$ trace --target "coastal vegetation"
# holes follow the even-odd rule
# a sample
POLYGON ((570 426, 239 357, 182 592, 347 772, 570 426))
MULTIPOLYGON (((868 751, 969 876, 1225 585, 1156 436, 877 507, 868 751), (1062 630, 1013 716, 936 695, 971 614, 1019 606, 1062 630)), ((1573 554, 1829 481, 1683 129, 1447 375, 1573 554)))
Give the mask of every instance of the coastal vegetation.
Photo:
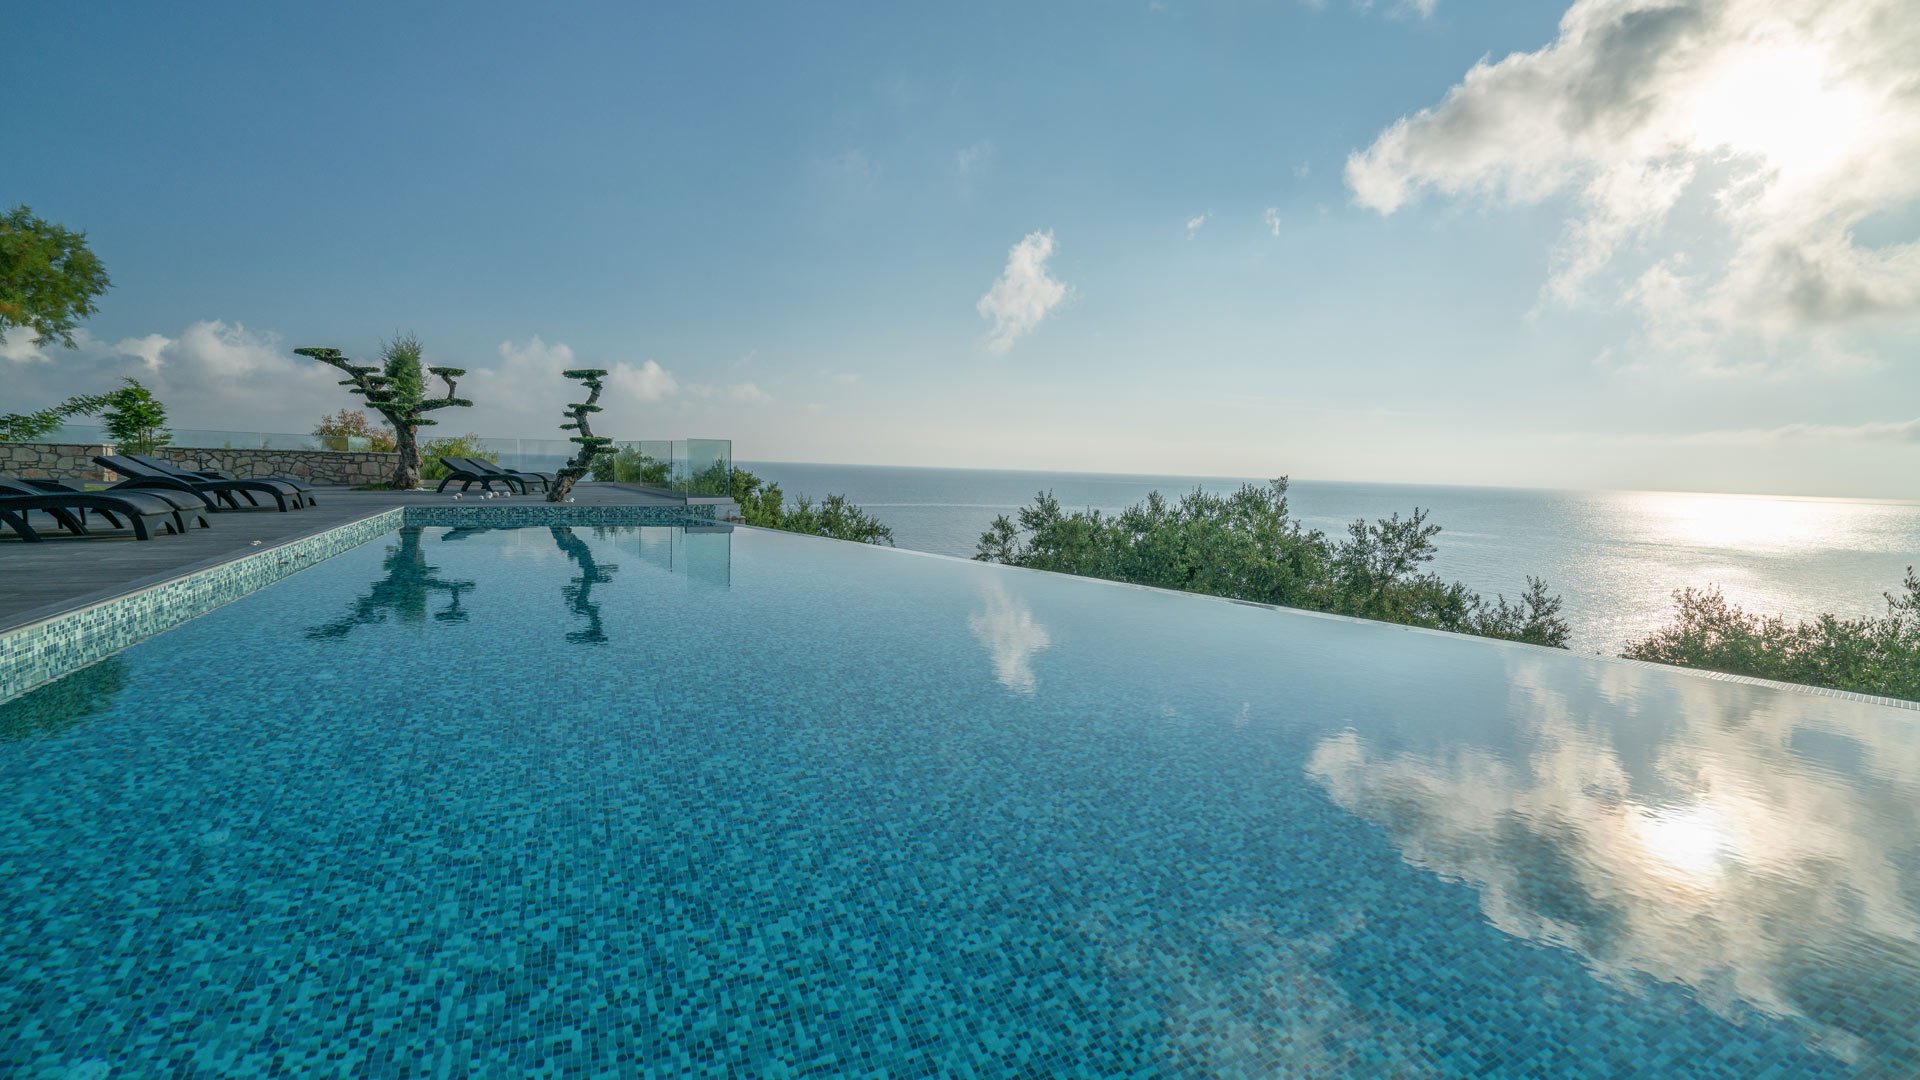
POLYGON ((741 520, 750 525, 892 547, 894 540, 891 529, 840 494, 827 495, 817 503, 806 496, 798 496, 789 506, 779 485, 765 481, 751 472, 735 467, 731 474, 730 496, 741 508, 741 520))
POLYGON ((339 384, 360 396, 388 422, 399 458, 389 484, 395 489, 410 490, 420 485, 422 461, 417 439, 418 428, 438 423, 425 414, 452 407, 471 407, 472 401, 457 397, 456 379, 466 373, 464 369, 441 366, 423 367, 423 346, 415 336, 406 333, 383 345, 380 365, 357 364, 332 347, 301 347, 293 351, 334 367, 349 376, 339 384), (436 375, 445 385, 445 394, 429 398, 425 375, 436 375))
POLYGON ((979 538, 975 559, 1564 648, 1571 630, 1560 614, 1561 599, 1531 576, 1517 598, 1488 600, 1464 586, 1422 568, 1434 558, 1440 526, 1428 522, 1424 511, 1351 525, 1342 541, 1302 526, 1289 515, 1286 477, 1262 486, 1249 484, 1222 496, 1196 490, 1173 502, 1154 492, 1143 502, 1112 516, 1096 509, 1066 512, 1050 492, 1042 492, 1013 519, 1001 514, 979 538))
POLYGON ((77 321, 97 312, 96 298, 112 285, 103 263, 88 248, 84 232, 76 232, 37 217, 26 205, 17 205, 0 217, 0 334, 11 328, 26 328, 38 343, 54 339, 70 349, 75 346, 73 335, 77 321))
POLYGON ((634 447, 628 447, 596 456, 592 464, 592 479, 596 481, 664 485, 670 481, 670 463, 651 456, 634 447))
POLYGON ((1826 613, 1811 621, 1790 622, 1783 617, 1754 614, 1728 602, 1717 588, 1684 588, 1675 593, 1676 618, 1667 626, 1626 646, 1623 657, 1861 693, 1920 701, 1920 576, 1909 566, 1900 593, 1885 593, 1886 615, 1845 620, 1826 613))

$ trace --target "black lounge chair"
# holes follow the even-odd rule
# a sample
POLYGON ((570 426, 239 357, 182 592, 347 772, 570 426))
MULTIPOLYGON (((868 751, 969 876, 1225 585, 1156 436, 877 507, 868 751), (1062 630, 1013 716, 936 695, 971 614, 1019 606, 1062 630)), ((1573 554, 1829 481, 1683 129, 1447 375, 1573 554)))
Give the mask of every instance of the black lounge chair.
POLYGON ((189 478, 205 480, 225 480, 254 479, 271 481, 291 487, 303 497, 306 505, 315 505, 316 501, 311 494, 314 486, 296 478, 281 476, 253 477, 242 478, 217 470, 190 470, 151 455, 128 454, 123 456, 156 469, 189 478))
MULTIPOLYGON (((139 489, 139 495, 160 499, 174 508, 179 525, 183 530, 196 520, 202 529, 210 527, 205 505, 198 495, 164 488, 139 489)), ((62 481, 49 479, 0 477, 0 491, 21 494, 54 493, 68 493, 89 494, 84 490, 62 481)), ((118 523, 107 510, 95 510, 108 516, 109 521, 118 527, 118 523)), ((87 511, 83 509, 79 515, 82 525, 86 523, 87 511)))
POLYGON ((511 493, 525 493, 526 483, 515 475, 476 469, 470 459, 458 457, 439 457, 440 462, 450 471, 435 490, 442 493, 451 482, 460 481, 462 494, 474 483, 480 484, 485 491, 491 491, 493 483, 500 483, 511 493))
POLYGON ((212 480, 154 468, 123 455, 98 455, 92 459, 97 463, 128 478, 107 490, 115 491, 165 488, 197 495, 209 510, 234 509, 243 509, 238 498, 245 498, 249 507, 261 507, 254 494, 263 494, 273 499, 281 512, 306 506, 305 497, 291 487, 276 481, 264 480, 212 480))
POLYGON ((520 481, 524 487, 531 481, 539 481, 543 491, 550 490, 552 485, 557 482, 557 475, 553 473, 525 470, 507 470, 482 458, 464 458, 463 460, 476 470, 495 474, 504 477, 511 477, 520 481))
POLYGON ((88 535, 88 531, 74 510, 93 510, 116 522, 122 515, 138 540, 150 540, 155 534, 153 524, 159 524, 162 530, 185 532, 175 509, 164 501, 142 492, 127 491, 119 493, 47 492, 32 494, 0 493, 0 523, 10 528, 26 542, 39 542, 43 539, 28 521, 28 513, 36 510, 48 513, 67 531, 76 535, 88 535))

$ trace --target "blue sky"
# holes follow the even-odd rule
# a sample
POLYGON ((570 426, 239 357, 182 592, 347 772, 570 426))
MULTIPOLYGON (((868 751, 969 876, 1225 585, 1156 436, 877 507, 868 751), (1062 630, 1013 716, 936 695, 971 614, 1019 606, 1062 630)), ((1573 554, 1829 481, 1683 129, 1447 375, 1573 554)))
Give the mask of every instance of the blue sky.
POLYGON ((1859 15, 1898 13, 1895 0, 1675 0, 1665 23, 1620 0, 1558 4, 1151 4, 790 5, 312 6, 43 5, 8 17, 16 47, 0 78, 0 197, 87 232, 117 283, 73 353, 10 337, 0 349, 0 408, 15 410, 142 372, 190 427, 299 430, 348 400, 290 349, 320 343, 367 355, 396 330, 417 332, 434 360, 473 368, 471 428, 484 434, 557 437, 564 365, 614 368, 606 425, 616 437, 732 436, 741 458, 1920 497, 1919 108, 1897 76, 1915 32, 1848 37, 1859 15))

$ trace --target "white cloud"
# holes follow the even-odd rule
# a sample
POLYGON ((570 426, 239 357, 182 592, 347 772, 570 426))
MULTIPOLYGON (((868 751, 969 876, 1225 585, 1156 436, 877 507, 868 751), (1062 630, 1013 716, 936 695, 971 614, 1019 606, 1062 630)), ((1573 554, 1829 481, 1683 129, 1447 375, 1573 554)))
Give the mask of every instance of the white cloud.
POLYGON ((1396 122, 1347 162, 1346 179, 1358 204, 1391 214, 1425 191, 1529 204, 1566 194, 1577 204, 1544 291, 1556 303, 1625 301, 1638 312, 1646 335, 1636 350, 1690 355, 1704 366, 1722 366, 1738 341, 1749 364, 1776 363, 1784 356, 1847 359, 1842 333, 1867 321, 1920 319, 1920 240, 1871 246, 1856 241, 1854 228, 1871 216, 1920 201, 1920 81, 1912 77, 1920 30, 1907 0, 1577 0, 1563 17, 1556 40, 1540 50, 1477 63, 1440 103, 1396 122))
POLYGON ((956 157, 958 171, 964 175, 970 174, 991 163, 995 153, 995 146, 991 141, 983 140, 958 150, 956 157))
MULTIPOLYGON (((342 376, 332 368, 293 354, 278 335, 223 321, 209 320, 190 324, 176 336, 154 333, 110 343, 76 332, 76 349, 28 345, 16 334, 0 338, 0 358, 10 361, 4 381, 9 411, 40 408, 76 394, 105 392, 127 375, 142 380, 166 406, 175 429, 304 433, 323 415, 342 408, 361 408, 361 400, 337 384, 342 376)), ((582 388, 560 372, 585 365, 565 343, 548 344, 536 335, 523 343, 501 342, 498 364, 484 367, 457 356, 437 355, 428 343, 427 363, 470 369, 458 382, 460 395, 476 402, 473 408, 440 412, 434 417, 445 428, 498 437, 562 437, 563 406, 581 399, 582 388)), ((602 397, 601 432, 633 438, 642 425, 643 410, 682 392, 677 378, 657 362, 600 364, 609 371, 602 397)), ((740 383, 718 392, 726 400, 759 401, 771 398, 752 383, 740 383)))
POLYGON ((684 389, 689 396, 702 399, 712 399, 739 402, 768 402, 773 400, 773 396, 752 382, 743 382, 724 386, 701 383, 691 383, 686 385, 684 389))
POLYGON ((1034 617, 1027 605, 1011 596, 997 581, 986 592, 984 610, 969 615, 969 626, 978 643, 987 651, 998 681, 1008 689, 1020 693, 1033 693, 1037 686, 1037 678, 1032 668, 1032 657, 1052 644, 1050 634, 1034 617))
POLYGON ((600 366, 608 370, 600 405, 605 412, 595 420, 596 434, 611 434, 618 438, 633 437, 642 407, 655 404, 680 392, 680 385, 674 376, 654 360, 594 365, 578 360, 573 350, 564 343, 549 344, 537 335, 520 344, 505 340, 498 345, 499 365, 471 369, 460 383, 462 395, 476 402, 471 410, 461 410, 457 418, 443 420, 483 434, 507 436, 562 436, 563 410, 568 404, 581 400, 585 390, 561 373, 570 368, 600 366))
POLYGON ((1204 212, 1196 216, 1187 220, 1185 224, 1186 231, 1189 236, 1193 235, 1202 227, 1211 216, 1211 212, 1204 212))
POLYGON ((994 352, 1006 352, 1017 339, 1034 329, 1066 296, 1067 286, 1049 275, 1047 265, 1054 248, 1053 232, 1033 231, 1012 247, 1003 273, 977 303, 976 309, 981 316, 992 319, 994 324, 989 346, 994 352))
MULTIPOLYGON (((1422 18, 1431 17, 1437 6, 1437 0, 1402 0, 1387 11, 1391 15, 1401 15, 1410 11, 1422 18)), ((1375 0, 1350 0, 1350 7, 1355 11, 1365 13, 1373 11, 1375 7, 1375 0)), ((1300 0, 1303 6, 1317 10, 1324 10, 1328 5, 1327 0, 1300 0)))
POLYGON ((1920 418, 1901 421, 1870 421, 1853 424, 1821 424, 1802 422, 1764 428, 1722 429, 1676 435, 1615 436, 1594 435, 1586 437, 1588 442, 1611 437, 1616 442, 1639 442, 1657 444, 1719 444, 1742 445, 1784 443, 1827 443, 1920 444, 1920 418))
POLYGON ((33 333, 23 328, 0 329, 0 359, 16 363, 43 363, 49 360, 48 348, 50 344, 37 343, 33 333))
POLYGON ((1391 729, 1369 740, 1352 730, 1320 740, 1305 771, 1342 809, 1381 826, 1407 863, 1476 893, 1487 921, 1510 936, 1575 953, 1597 978, 1632 989, 1651 978, 1689 988, 1698 1003, 1736 1021, 1756 1013, 1790 1023, 1809 1044, 1848 1063, 1896 1059, 1906 1035, 1851 1009, 1863 999, 1847 981, 1809 977, 1808 956, 1912 965, 1920 920, 1902 839, 1918 825, 1913 794, 1920 789, 1920 759, 1898 710, 1847 712, 1816 696, 1789 693, 1731 694, 1714 682, 1624 665, 1594 665, 1590 679, 1576 680, 1517 650, 1508 657, 1507 754, 1465 746, 1435 754, 1391 729), (1811 764, 1800 746, 1842 745, 1874 766, 1855 775, 1811 764))
POLYGON ((75 348, 67 349, 51 343, 33 346, 15 332, 0 340, 0 355, 15 364, 7 377, 7 399, 35 409, 73 395, 106 392, 126 377, 141 379, 167 408, 172 427, 242 432, 307 431, 323 411, 315 405, 339 394, 343 406, 352 401, 336 388, 337 373, 314 362, 293 356, 276 334, 251 331, 242 324, 207 319, 186 326, 176 337, 155 333, 108 343, 83 330, 75 334, 75 348))
POLYGON ((1264 212, 1263 219, 1265 226, 1273 237, 1278 238, 1281 234, 1281 221, 1279 213, 1276 207, 1268 207, 1264 212))

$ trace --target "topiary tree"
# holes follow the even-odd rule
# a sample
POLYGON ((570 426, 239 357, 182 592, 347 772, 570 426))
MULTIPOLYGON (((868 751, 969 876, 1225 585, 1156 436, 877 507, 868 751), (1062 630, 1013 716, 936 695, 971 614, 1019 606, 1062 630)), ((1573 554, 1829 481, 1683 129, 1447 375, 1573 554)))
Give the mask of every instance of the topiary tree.
POLYGON ((570 369, 562 373, 565 377, 582 382, 590 391, 586 402, 567 406, 565 412, 570 421, 562 425, 562 429, 578 431, 569 440, 579 444, 579 449, 571 460, 559 470, 556 482, 548 493, 548 501, 560 502, 566 499, 575 483, 590 472, 594 458, 610 447, 613 439, 592 435, 588 418, 591 413, 602 411, 597 402, 603 388, 602 379, 609 373, 603 369, 570 369))
POLYGON ((385 417, 394 434, 394 450, 400 456, 389 485, 407 491, 421 485, 421 458, 417 437, 418 427, 437 424, 424 414, 449 407, 472 407, 472 401, 457 397, 456 379, 466 373, 465 369, 437 366, 424 369, 444 382, 447 391, 443 397, 427 398, 421 360, 423 347, 410 333, 383 345, 381 366, 354 364, 336 348, 302 347, 293 351, 333 366, 349 376, 339 384, 364 398, 369 406, 385 417))

